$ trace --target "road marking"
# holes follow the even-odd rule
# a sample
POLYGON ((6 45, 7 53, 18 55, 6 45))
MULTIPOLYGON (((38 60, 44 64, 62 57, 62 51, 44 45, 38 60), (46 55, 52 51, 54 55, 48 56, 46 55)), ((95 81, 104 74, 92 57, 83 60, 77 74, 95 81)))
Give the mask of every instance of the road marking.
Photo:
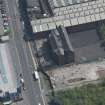
MULTIPOLYGON (((35 70, 37 70, 37 66, 34 56, 32 52, 32 49, 30 43, 28 41, 28 44, 30 52, 34 65, 35 70)), ((42 90, 41 86, 42 88, 41 83, 40 77, 38 81, 39 83, 38 82, 41 94, 42 100, 44 105, 46 105, 45 102, 44 98, 42 92, 43 94, 42 90)))
POLYGON ((41 82, 40 77, 38 83, 39 81, 39 87, 41 92, 41 96, 43 101, 43 104, 46 105, 45 102, 42 89, 41 86, 41 82))
POLYGON ((28 41, 28 44, 30 52, 33 62, 35 70, 37 70, 37 65, 33 55, 30 43, 28 41))

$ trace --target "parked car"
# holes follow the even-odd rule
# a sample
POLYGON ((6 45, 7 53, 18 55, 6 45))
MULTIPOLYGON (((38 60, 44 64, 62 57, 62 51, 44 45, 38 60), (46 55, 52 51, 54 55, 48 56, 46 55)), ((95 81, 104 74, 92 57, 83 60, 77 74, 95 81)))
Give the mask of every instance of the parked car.
POLYGON ((3 24, 4 26, 8 26, 9 25, 8 22, 4 22, 3 24))
POLYGON ((5 9, 1 9, 1 14, 5 14, 6 12, 6 10, 5 9))
POLYGON ((4 33, 6 34, 10 33, 10 29, 9 26, 4 26, 4 33))
POLYGON ((7 17, 7 14, 2 14, 2 17, 7 17))

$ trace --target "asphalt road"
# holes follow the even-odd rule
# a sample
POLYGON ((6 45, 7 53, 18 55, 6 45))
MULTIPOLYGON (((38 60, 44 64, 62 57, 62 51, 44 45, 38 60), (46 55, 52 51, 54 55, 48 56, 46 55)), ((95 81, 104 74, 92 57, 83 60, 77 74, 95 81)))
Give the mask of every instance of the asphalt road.
POLYGON ((15 47, 11 47, 11 48, 15 54, 13 56, 14 62, 15 60, 17 61, 16 65, 17 69, 18 67, 17 74, 22 73, 23 75, 24 81, 25 79, 25 85, 26 89, 27 90, 23 91, 23 98, 24 98, 23 102, 20 102, 20 105, 38 105, 39 102, 43 105, 42 102, 43 104, 41 93, 41 88, 39 82, 41 81, 33 81, 32 74, 33 68, 34 70, 33 65, 34 65, 33 62, 32 56, 30 52, 30 50, 27 46, 27 45, 23 40, 23 36, 24 34, 22 29, 22 25, 20 21, 19 20, 19 15, 17 7, 16 0, 5 0, 6 2, 9 18, 10 25, 11 31, 11 35, 10 33, 11 39, 13 39, 11 43, 12 44, 10 45, 15 47))

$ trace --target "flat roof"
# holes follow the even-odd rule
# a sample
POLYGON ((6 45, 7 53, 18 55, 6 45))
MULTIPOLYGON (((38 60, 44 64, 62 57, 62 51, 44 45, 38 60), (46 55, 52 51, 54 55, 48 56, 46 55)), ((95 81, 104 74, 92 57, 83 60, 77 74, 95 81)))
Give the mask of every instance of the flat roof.
POLYGON ((5 44, 0 44, 0 90, 4 91, 2 92, 7 92, 12 93, 18 91, 16 90, 17 88, 17 83, 16 79, 15 68, 13 67, 13 63, 10 52, 9 48, 8 43, 3 43, 5 44))
POLYGON ((33 30, 34 33, 39 32, 46 31, 54 29, 56 29, 56 26, 63 25, 64 27, 75 26, 77 25, 89 23, 102 20, 105 20, 105 0, 98 0, 96 1, 88 2, 80 4, 73 5, 65 7, 60 8, 58 9, 57 7, 58 15, 54 16, 55 17, 41 19, 35 20, 35 19, 31 21, 31 23, 33 30))

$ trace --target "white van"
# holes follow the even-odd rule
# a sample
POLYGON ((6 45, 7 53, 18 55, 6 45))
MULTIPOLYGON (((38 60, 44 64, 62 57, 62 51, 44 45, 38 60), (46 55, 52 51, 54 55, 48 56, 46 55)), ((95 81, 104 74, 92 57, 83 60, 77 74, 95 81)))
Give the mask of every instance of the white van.
POLYGON ((33 74, 33 76, 34 80, 38 80, 39 78, 39 76, 38 71, 34 71, 33 74))

